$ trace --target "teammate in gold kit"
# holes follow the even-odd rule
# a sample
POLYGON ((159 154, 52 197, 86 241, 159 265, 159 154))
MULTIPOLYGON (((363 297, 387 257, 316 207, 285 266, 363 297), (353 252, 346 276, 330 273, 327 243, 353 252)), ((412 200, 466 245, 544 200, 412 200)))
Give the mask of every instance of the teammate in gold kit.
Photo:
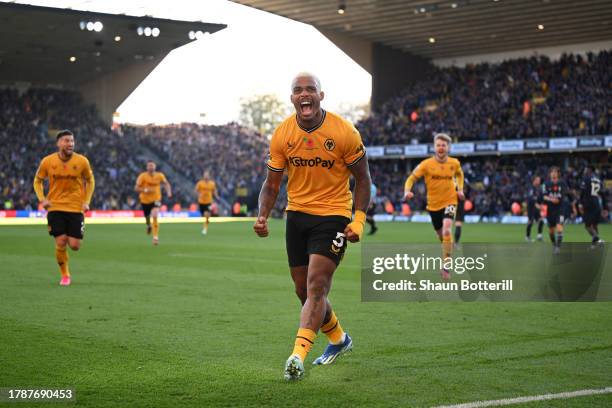
POLYGON ((327 337, 329 342, 325 351, 312 364, 331 364, 340 355, 352 349, 352 339, 342 328, 327 297, 331 287, 332 277, 345 252, 347 241, 358 242, 362 235, 370 198, 370 177, 366 153, 360 135, 353 125, 339 116, 321 109, 320 102, 324 97, 318 77, 308 73, 300 73, 292 80, 291 97, 296 113, 281 123, 272 135, 267 176, 259 195, 259 213, 254 229, 258 236, 265 237, 269 234, 267 220, 276 200, 285 169, 288 176, 287 192, 288 198, 286 229, 286 243, 290 272, 295 285, 296 293, 302 304, 299 329, 295 339, 293 352, 286 362, 284 375, 287 380, 300 379, 304 373, 304 361, 313 344, 319 328, 327 337), (352 195, 349 189, 349 179, 352 174, 355 178, 355 214, 352 220, 352 195))
POLYGON ((149 160, 146 165, 147 170, 139 175, 137 179, 135 189, 138 193, 143 210, 147 227, 147 234, 153 233, 153 245, 159 244, 159 231, 158 216, 162 198, 161 187, 163 185, 166 191, 168 199, 172 197, 172 193, 171 186, 163 173, 156 171, 156 165, 153 161, 149 160), (151 218, 154 220, 151 226, 151 218))
MULTIPOLYGON (((452 223, 456 213, 458 200, 465 200, 463 189, 464 177, 459 160, 448 156, 451 140, 447 134, 439 133, 434 136, 434 156, 424 160, 417 166, 405 182, 404 197, 407 201, 415 195, 411 190, 416 180, 424 177, 427 190, 427 209, 430 214, 433 226, 443 246, 442 254, 444 260, 452 256, 452 237, 451 233, 452 223)), ((441 275, 444 280, 450 279, 450 273, 446 268, 442 268, 441 275)))
POLYGON ((210 172, 204 171, 202 180, 199 180, 195 187, 195 191, 198 195, 199 209, 202 216, 205 217, 204 225, 202 231, 202 235, 206 235, 208 229, 210 213, 210 207, 213 201, 213 197, 219 199, 216 188, 216 184, 210 177, 210 172))
POLYGON ((48 212, 47 217, 49 234, 55 238, 56 248, 55 252, 61 275, 60 285, 67 286, 71 284, 71 276, 68 263, 69 259, 66 246, 77 252, 84 237, 84 212, 88 211, 90 202, 93 194, 95 183, 91 167, 87 158, 74 152, 74 134, 68 130, 62 130, 56 136, 58 151, 43 158, 35 176, 33 186, 39 201, 48 212), (44 194, 44 179, 49 179, 48 195, 44 194))

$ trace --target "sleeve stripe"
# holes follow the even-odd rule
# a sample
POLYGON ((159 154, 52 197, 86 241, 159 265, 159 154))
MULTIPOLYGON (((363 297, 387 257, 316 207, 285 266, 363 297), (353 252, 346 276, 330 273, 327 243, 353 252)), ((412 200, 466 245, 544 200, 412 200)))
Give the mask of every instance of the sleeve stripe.
POLYGON ((267 168, 272 171, 277 172, 282 172, 284 171, 284 167, 283 169, 278 169, 273 167, 268 164, 267 163, 267 168))
POLYGON ((346 165, 348 167, 350 167, 356 164, 367 155, 366 154, 365 151, 361 156, 352 162, 346 165))

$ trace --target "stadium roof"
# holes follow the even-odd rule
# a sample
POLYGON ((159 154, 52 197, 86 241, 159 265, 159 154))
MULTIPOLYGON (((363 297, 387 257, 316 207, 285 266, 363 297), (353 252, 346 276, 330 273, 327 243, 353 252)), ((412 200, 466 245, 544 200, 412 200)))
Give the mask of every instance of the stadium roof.
POLYGON ((247 5, 324 29, 380 43, 427 58, 446 58, 588 42, 612 39, 612 1, 608 0, 439 0, 348 0, 344 1, 316 0, 232 0, 238 3, 247 5))
POLYGON ((22 81, 32 83, 78 85, 142 61, 148 62, 161 60, 168 52, 192 41, 188 36, 189 31, 202 31, 198 36, 219 31, 227 25, 172 20, 148 17, 140 17, 7 3, 0 3, 0 81, 7 82, 22 81), (99 21, 104 25, 101 31, 82 29, 79 24, 99 21), (158 37, 138 35, 138 27, 160 30, 158 37), (121 39, 115 42, 117 35, 121 39))

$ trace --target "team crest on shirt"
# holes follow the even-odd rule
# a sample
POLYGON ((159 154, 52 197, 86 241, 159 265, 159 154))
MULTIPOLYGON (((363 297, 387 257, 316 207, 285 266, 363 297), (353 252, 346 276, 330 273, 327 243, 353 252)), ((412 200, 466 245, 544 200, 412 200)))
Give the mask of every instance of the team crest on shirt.
POLYGON ((328 139, 326 139, 324 143, 325 149, 328 151, 333 151, 336 145, 334 140, 330 138, 328 139))

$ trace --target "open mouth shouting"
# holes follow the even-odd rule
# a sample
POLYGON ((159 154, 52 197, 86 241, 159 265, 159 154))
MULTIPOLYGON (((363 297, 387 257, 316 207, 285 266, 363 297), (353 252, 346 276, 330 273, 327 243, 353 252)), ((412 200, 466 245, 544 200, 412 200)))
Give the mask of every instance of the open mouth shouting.
POLYGON ((301 116, 305 118, 308 118, 312 116, 314 112, 313 104, 312 101, 308 100, 304 100, 300 102, 299 108, 301 116))

